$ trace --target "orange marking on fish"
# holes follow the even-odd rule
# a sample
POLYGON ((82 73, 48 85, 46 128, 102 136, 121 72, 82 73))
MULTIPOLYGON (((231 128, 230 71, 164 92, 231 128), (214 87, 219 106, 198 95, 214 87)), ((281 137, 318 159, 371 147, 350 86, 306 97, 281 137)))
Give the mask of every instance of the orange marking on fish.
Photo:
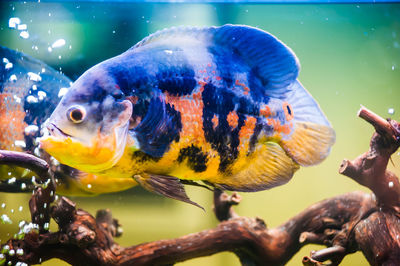
POLYGON ((203 125, 203 109, 204 105, 202 99, 201 91, 197 92, 198 93, 193 93, 191 98, 185 98, 177 96, 172 96, 165 92, 165 102, 173 106, 175 110, 179 111, 181 115, 181 119, 182 129, 180 136, 183 137, 187 136, 187 137, 191 138, 200 143, 204 143, 206 142, 204 134, 203 125))
POLYGON ((216 71, 214 70, 213 69, 212 74, 216 74, 216 71))
POLYGON ((264 116, 265 117, 269 117, 271 115, 271 111, 269 107, 270 106, 265 105, 264 108, 260 109, 260 115, 264 116))
POLYGON ((274 130, 276 133, 280 133, 289 134, 291 130, 291 126, 287 124, 282 125, 280 121, 270 118, 268 119, 267 120, 268 124, 273 126, 274 130))
POLYGON ((236 128, 238 125, 238 120, 239 118, 236 112, 235 111, 231 111, 227 116, 227 121, 229 125, 232 129, 236 128))
POLYGON ((204 90, 204 86, 207 85, 207 82, 202 81, 198 81, 198 83, 200 86, 199 90, 201 94, 204 90))
MULTIPOLYGON (((17 103, 13 97, 13 94, 9 93, 2 93, 0 96, 0 149, 10 149, 16 140, 24 140, 24 130, 27 125, 24 120, 26 114, 23 109, 23 105, 21 103, 17 103)), ((5 92, 7 89, 5 87, 5 92)))
POLYGON ((210 67, 213 65, 210 63, 209 62, 207 66, 210 67))
POLYGON ((235 83, 235 85, 240 86, 244 89, 245 92, 243 93, 246 95, 248 95, 248 93, 250 90, 251 89, 244 84, 245 83, 240 83, 239 80, 236 80, 235 83))
POLYGON ((219 122, 219 120, 218 116, 214 114, 213 119, 212 117, 213 129, 214 129, 218 126, 219 122))
POLYGON ((257 121, 255 117, 249 116, 247 116, 243 126, 241 128, 239 132, 239 138, 241 141, 241 142, 246 139, 248 139, 253 135, 255 126, 257 121))
POLYGON ((216 80, 218 80, 218 81, 222 79, 220 76, 216 76, 216 80))
POLYGON ((283 105, 282 105, 285 115, 287 121, 289 121, 293 119, 294 118, 293 109, 292 109, 290 104, 287 102, 283 102, 283 105), (290 113, 289 111, 290 109, 290 113))

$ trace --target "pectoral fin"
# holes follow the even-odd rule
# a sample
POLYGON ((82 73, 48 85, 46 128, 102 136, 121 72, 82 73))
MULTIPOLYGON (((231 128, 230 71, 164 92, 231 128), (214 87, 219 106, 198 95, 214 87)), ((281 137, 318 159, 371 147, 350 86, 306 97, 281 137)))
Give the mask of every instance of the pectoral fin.
POLYGON ((134 178, 142 187, 151 192, 154 192, 163 196, 182 201, 191 204, 200 208, 204 210, 204 208, 195 202, 191 201, 187 195, 185 191, 184 187, 178 178, 172 177, 170 176, 152 175, 145 176, 141 175, 135 175, 134 178))

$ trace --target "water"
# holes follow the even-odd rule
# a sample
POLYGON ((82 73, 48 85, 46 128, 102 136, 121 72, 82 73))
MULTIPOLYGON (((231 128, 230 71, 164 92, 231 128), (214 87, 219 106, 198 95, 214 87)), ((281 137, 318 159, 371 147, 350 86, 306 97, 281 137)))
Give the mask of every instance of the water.
MULTIPOLYGON (((384 117, 399 120, 400 98, 400 4, 275 4, 173 3, 81 2, 8 2, 0 1, 0 44, 26 53, 49 64, 74 80, 88 68, 104 60, 121 53, 149 34, 164 28, 181 25, 222 25, 226 23, 245 24, 261 28, 275 35, 290 47, 297 55, 302 66, 299 79, 317 100, 336 130, 337 141, 328 159, 318 166, 301 169, 287 185, 268 191, 248 194, 241 193, 243 200, 236 209, 241 216, 262 217, 270 227, 276 226, 315 202, 328 197, 363 188, 347 178, 336 173, 343 158, 353 158, 366 151, 374 128, 355 116, 361 104, 384 117)), ((79 206, 93 213, 100 208, 109 208, 124 227, 124 235, 117 241, 124 246, 160 239, 175 237, 213 227, 217 224, 211 209, 212 196, 210 192, 197 188, 187 189, 191 198, 206 207, 206 213, 187 205, 153 195, 136 188, 130 191, 89 198, 73 198, 79 206)), ((27 211, 10 213, 11 208, 16 210, 27 202, 28 195, 15 195, 2 193, 0 197, 0 202, 5 202, 7 207, 0 209, 0 215, 5 215, 14 221, 30 219, 27 211)), ((182 265, 240 265, 234 255, 224 254, 188 261, 182 265)), ((346 257, 342 265, 368 265, 360 253, 346 257)), ((312 250, 322 247, 313 246, 302 249, 287 265, 299 265, 301 258, 312 250)), ((0 225, 0 239, 7 239, 7 233, 19 232, 15 224, 0 225)), ((48 97, 32 86, 33 95, 26 100, 38 103, 48 97)), ((389 167, 399 176, 400 154, 395 154, 389 167)), ((41 72, 29 75, 33 82, 40 79, 41 72)), ((63 87, 55 94, 61 97, 68 89, 63 87)), ((28 132, 37 130, 26 125, 28 132)), ((4 65, 11 63, 2 58, 4 65)), ((18 81, 16 76, 9 78, 18 81)))

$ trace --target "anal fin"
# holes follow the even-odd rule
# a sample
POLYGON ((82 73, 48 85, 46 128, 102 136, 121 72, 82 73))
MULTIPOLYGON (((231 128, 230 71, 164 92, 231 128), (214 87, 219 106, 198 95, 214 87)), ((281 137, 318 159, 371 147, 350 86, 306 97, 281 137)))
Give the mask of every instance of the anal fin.
POLYGON ((220 180, 212 181, 216 187, 225 190, 250 192, 263 190, 282 185, 288 182, 292 177, 294 173, 300 166, 290 158, 278 143, 271 141, 267 141, 256 148, 252 154, 245 158, 245 167, 242 166, 240 170, 237 173, 220 180))
POLYGON ((142 187, 151 192, 154 192, 160 195, 188 203, 198 207, 204 210, 204 208, 195 202, 191 201, 187 195, 183 185, 178 178, 169 176, 155 175, 141 176, 143 175, 135 175, 134 178, 142 187))

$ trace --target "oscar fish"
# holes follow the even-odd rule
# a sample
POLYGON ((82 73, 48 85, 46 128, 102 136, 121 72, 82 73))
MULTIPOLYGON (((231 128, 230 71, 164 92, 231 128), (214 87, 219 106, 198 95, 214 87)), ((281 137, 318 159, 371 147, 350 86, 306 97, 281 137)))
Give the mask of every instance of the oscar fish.
POLYGON ((41 147, 62 163, 92 175, 82 177, 81 182, 89 184, 102 180, 102 185, 92 185, 91 190, 99 193, 122 190, 138 184, 151 191, 173 198, 194 204, 187 196, 182 184, 202 182, 219 189, 238 191, 258 191, 268 189, 288 182, 299 167, 318 164, 327 156, 335 140, 335 132, 317 103, 298 80, 299 62, 292 50, 274 36, 260 29, 242 25, 225 25, 220 27, 178 27, 162 30, 147 37, 122 54, 95 65, 78 78, 63 97, 47 122, 48 134, 41 139, 41 147))

